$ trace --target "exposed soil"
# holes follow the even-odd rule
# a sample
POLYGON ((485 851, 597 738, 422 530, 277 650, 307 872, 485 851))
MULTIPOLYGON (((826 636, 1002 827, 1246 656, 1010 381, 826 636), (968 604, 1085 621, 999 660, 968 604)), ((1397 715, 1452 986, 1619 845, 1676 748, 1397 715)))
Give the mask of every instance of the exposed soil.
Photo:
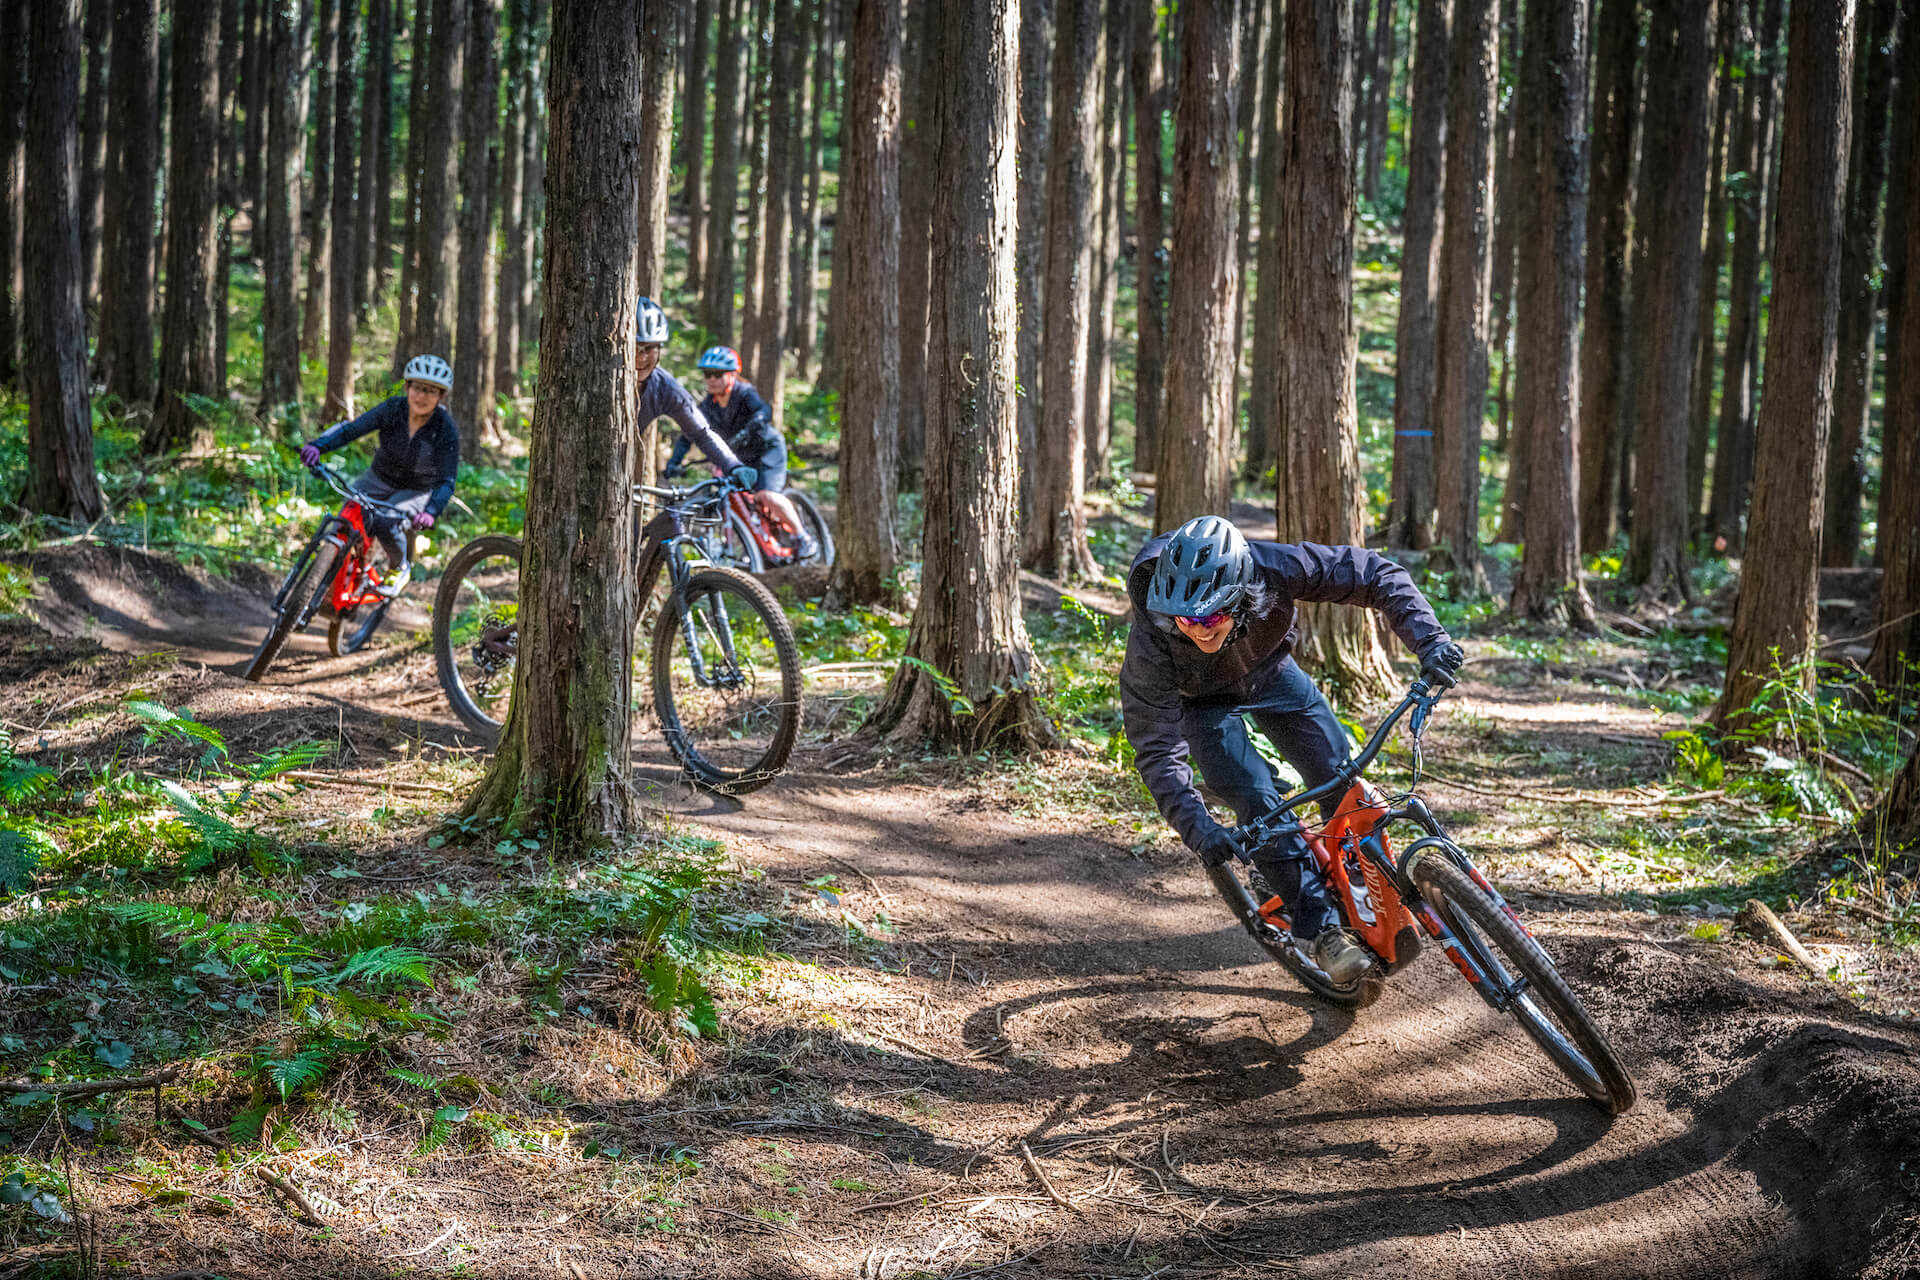
MULTIPOLYGON (((644 1003, 617 973, 583 986, 604 1016, 517 1035, 507 1016, 465 1023, 443 1060, 519 1096, 541 1080, 562 1087, 600 1143, 657 1157, 636 1169, 563 1151, 415 1154, 368 1082, 358 1102, 369 1137, 314 1145, 296 1161, 301 1184, 332 1204, 325 1233, 299 1226, 256 1183, 234 1213, 157 1212, 124 1184, 102 1182, 103 1241, 139 1275, 202 1268, 229 1276, 452 1274, 495 1276, 1185 1276, 1895 1277, 1920 1275, 1920 1037, 1744 941, 1696 938, 1691 914, 1628 908, 1565 840, 1553 803, 1518 805, 1434 783, 1428 794, 1462 839, 1498 850, 1487 862, 1620 1048, 1641 1087, 1636 1109, 1609 1122, 1433 954, 1393 979, 1378 1005, 1351 1015, 1308 998, 1237 929, 1188 855, 1112 797, 1076 808, 1072 756, 1007 774, 817 739, 803 746, 788 777, 740 802, 690 791, 646 748, 638 770, 655 805, 766 873, 767 904, 818 925, 728 1006, 724 1041, 664 1064, 603 1011, 644 1003), (818 896, 821 876, 836 876, 837 902, 818 896)), ((231 677, 266 620, 257 586, 217 585, 115 553, 62 551, 38 556, 48 628, 0 626, 0 678, 17 742, 66 753, 107 751, 134 731, 114 701, 141 686, 251 746, 339 733, 345 777, 379 778, 394 755, 459 758, 472 752, 447 715, 413 617, 359 656, 326 659, 323 637, 296 639, 265 686, 231 677)), ((1497 736, 1512 787, 1614 790, 1665 770, 1656 713, 1604 691, 1489 661, 1435 722, 1428 760, 1452 778, 1451 754, 1497 736)), ((425 823, 409 839, 376 841, 388 892, 490 869, 416 868, 425 823)), ((140 1134, 149 1153, 192 1151, 178 1128, 140 1134)), ((380 797, 343 787, 324 801, 368 813, 380 797)), ((1862 953, 1834 934, 1825 953, 1857 968, 1862 953)))

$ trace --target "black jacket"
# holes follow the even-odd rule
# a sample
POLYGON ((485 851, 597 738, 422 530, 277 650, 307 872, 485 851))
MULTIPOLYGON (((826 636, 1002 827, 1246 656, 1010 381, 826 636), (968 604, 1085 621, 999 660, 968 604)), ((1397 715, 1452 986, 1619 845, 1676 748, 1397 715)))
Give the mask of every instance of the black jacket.
MULTIPOLYGON (((743 464, 751 466, 764 473, 784 469, 788 463, 783 435, 772 424, 770 408, 754 387, 743 379, 737 378, 726 405, 722 407, 712 394, 699 401, 699 409, 713 429, 743 464)), ((687 454, 691 442, 683 434, 674 444, 667 463, 670 468, 679 466, 687 454)))
POLYGON ((1427 602, 1400 564, 1364 548, 1252 541, 1256 606, 1235 638, 1215 654, 1206 654, 1176 629, 1162 630, 1144 606, 1157 560, 1171 533, 1149 541, 1138 554, 1127 577, 1134 613, 1119 682, 1125 731, 1134 750, 1136 767, 1165 818, 1191 847, 1215 825, 1193 785, 1182 713, 1188 704, 1243 705, 1256 701, 1277 682, 1298 638, 1296 602, 1352 604, 1383 612, 1398 637, 1416 654, 1447 635, 1427 602))
POLYGON ((458 472, 460 440, 457 426, 444 405, 439 406, 416 434, 408 435, 410 417, 407 398, 403 393, 381 402, 354 419, 338 423, 311 442, 325 454, 377 430, 378 444, 369 468, 377 477, 398 489, 431 493, 426 510, 437 517, 452 497, 458 472))

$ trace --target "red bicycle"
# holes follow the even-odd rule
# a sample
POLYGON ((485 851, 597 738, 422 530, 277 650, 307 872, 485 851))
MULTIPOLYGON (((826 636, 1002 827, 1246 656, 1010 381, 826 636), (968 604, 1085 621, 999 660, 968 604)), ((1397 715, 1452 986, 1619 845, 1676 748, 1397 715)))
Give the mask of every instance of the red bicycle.
MULTIPOLYGON (((328 650, 335 657, 355 652, 364 645, 384 620, 393 597, 377 588, 383 586, 383 570, 373 564, 371 537, 365 527, 368 510, 406 525, 408 513, 356 491, 325 463, 318 463, 309 469, 345 500, 338 512, 327 515, 302 549, 271 603, 276 617, 249 662, 243 676, 250 681, 260 681, 292 632, 303 630, 323 609, 330 614, 328 650)), ((415 536, 410 529, 405 534, 410 560, 415 536)))
POLYGON ((1350 984, 1336 985, 1292 936, 1286 904, 1248 864, 1209 868, 1209 876, 1254 940, 1314 994, 1344 1008, 1363 1008, 1377 1000, 1386 978, 1410 964, 1430 937, 1491 1009, 1514 1016, 1528 1036, 1586 1096, 1611 1115, 1624 1113, 1636 1102, 1636 1087, 1607 1038, 1526 925, 1412 790, 1418 784, 1422 730, 1441 693, 1423 675, 1375 730, 1355 758, 1324 784, 1288 795, 1274 809, 1237 829, 1242 849, 1255 850, 1278 837, 1304 836, 1343 925, 1357 934, 1374 963, 1350 984), (1414 782, 1405 793, 1388 801, 1360 779, 1396 724, 1408 713, 1414 782), (1305 830, 1293 812, 1334 795, 1342 796, 1336 815, 1318 832, 1305 830), (1386 830, 1401 821, 1423 833, 1395 857, 1386 830))
MULTIPOLYGON (((814 540, 816 551, 810 556, 800 556, 795 540, 768 509, 760 491, 735 490, 727 496, 726 516, 715 537, 707 540, 706 553, 712 562, 753 573, 811 563, 829 569, 835 560, 835 547, 830 526, 811 496, 790 484, 780 491, 792 504, 814 540)), ((669 483, 689 473, 690 467, 669 470, 663 478, 669 483)))

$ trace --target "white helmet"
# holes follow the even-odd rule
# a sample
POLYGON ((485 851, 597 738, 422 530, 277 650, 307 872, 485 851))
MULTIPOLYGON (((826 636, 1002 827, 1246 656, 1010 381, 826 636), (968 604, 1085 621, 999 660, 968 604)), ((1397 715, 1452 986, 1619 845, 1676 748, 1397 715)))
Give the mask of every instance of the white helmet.
POLYGON ((422 354, 410 360, 404 369, 404 379, 409 382, 421 382, 437 386, 447 391, 451 390, 452 371, 448 362, 436 355, 422 354))
POLYGON ((659 304, 649 297, 643 296, 637 300, 635 318, 636 322, 635 339, 636 344, 666 344, 669 339, 669 328, 666 314, 659 304))

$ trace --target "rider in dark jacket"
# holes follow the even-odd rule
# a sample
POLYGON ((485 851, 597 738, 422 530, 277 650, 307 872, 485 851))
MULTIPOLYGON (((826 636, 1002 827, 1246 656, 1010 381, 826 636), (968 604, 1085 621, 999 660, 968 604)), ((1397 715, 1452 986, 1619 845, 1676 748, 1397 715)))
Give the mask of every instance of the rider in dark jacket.
MULTIPOLYGON (((1350 741, 1318 688, 1292 658, 1299 631, 1296 602, 1351 604, 1378 610, 1426 668, 1455 671, 1464 658, 1402 566, 1365 548, 1247 541, 1227 520, 1207 515, 1148 542, 1137 555, 1127 581, 1135 612, 1119 682, 1124 722, 1138 771, 1167 821, 1208 866, 1219 866, 1241 852, 1233 835, 1211 817, 1193 782, 1189 753, 1209 788, 1245 822, 1270 810, 1280 799, 1277 771, 1253 748, 1244 722, 1248 716, 1310 786, 1327 781, 1349 759, 1350 741)), ((1340 929, 1305 841, 1295 834, 1247 854, 1287 904, 1297 945, 1340 986, 1358 977, 1368 964, 1364 952, 1340 929)))
POLYGON ((670 335, 666 315, 656 302, 643 295, 636 303, 635 371, 639 380, 638 419, 643 432, 658 418, 671 417, 679 426, 684 437, 699 445, 706 457, 743 488, 752 488, 758 481, 758 470, 742 463, 714 430, 691 395, 673 375, 658 367, 661 352, 670 335))
MULTIPOLYGON (((793 542, 795 559, 808 560, 817 554, 818 546, 790 499, 784 495, 787 472, 787 450, 783 435, 773 424, 771 409, 750 382, 739 376, 739 356, 731 347, 713 346, 703 353, 698 363, 709 392, 698 407, 738 459, 758 471, 757 489, 762 508, 793 542)), ((667 463, 668 472, 682 465, 691 443, 684 434, 674 444, 667 463)))

